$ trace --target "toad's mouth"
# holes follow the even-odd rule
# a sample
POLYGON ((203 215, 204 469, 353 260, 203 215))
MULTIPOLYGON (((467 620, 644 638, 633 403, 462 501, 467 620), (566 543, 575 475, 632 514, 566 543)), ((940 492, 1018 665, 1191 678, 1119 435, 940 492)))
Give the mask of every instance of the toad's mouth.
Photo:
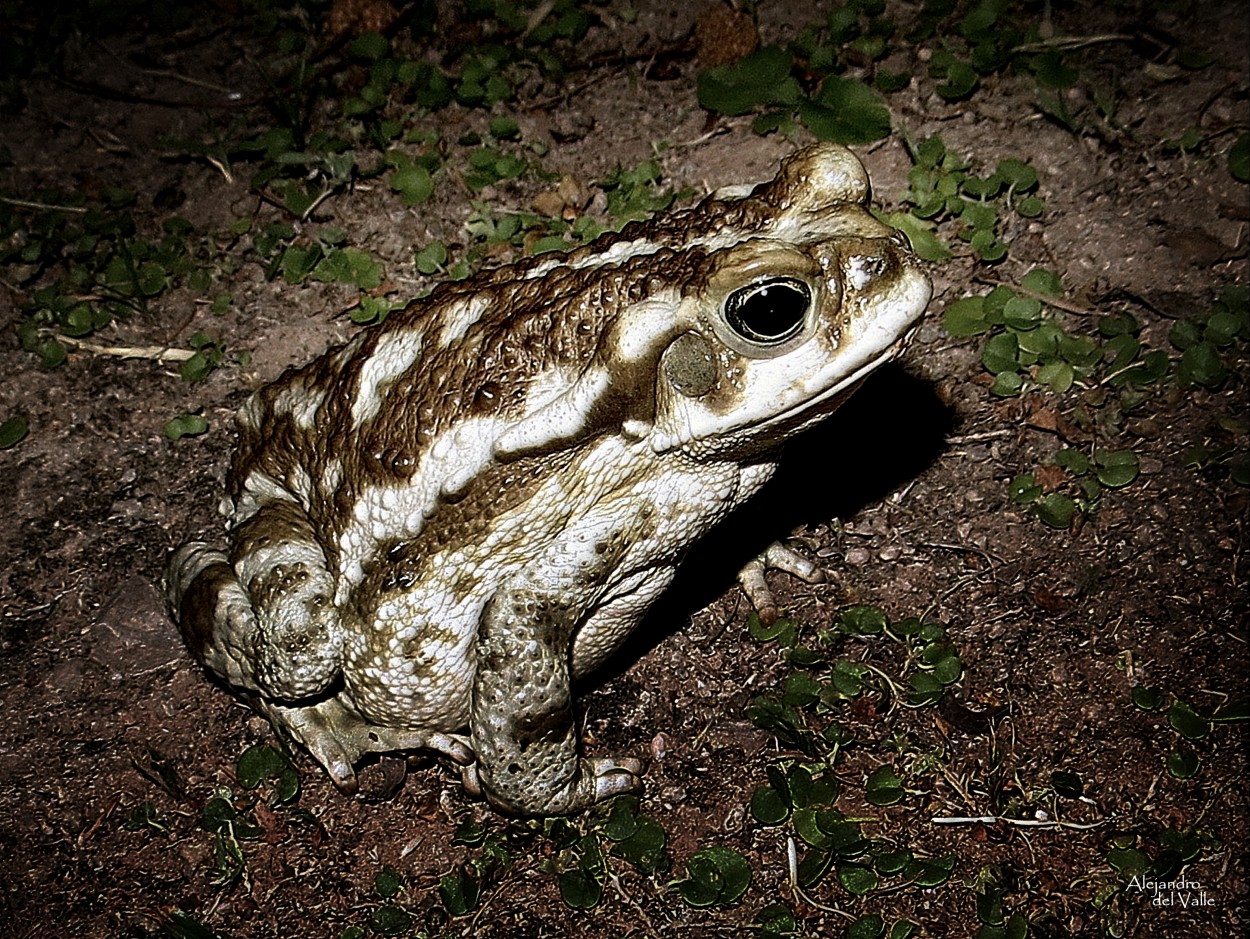
POLYGON ((907 348, 919 327, 919 322, 914 322, 894 342, 865 362, 846 377, 809 398, 798 402, 782 412, 750 425, 751 430, 772 430, 785 427, 790 433, 799 430, 822 419, 842 405, 871 373, 900 354, 907 348))

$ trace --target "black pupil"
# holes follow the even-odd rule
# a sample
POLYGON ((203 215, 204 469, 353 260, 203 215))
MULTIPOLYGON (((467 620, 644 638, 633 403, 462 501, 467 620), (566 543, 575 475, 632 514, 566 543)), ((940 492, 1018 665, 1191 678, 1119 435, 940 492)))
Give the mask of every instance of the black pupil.
POLYGON ((810 302, 810 294, 806 285, 799 281, 786 279, 757 284, 735 291, 727 300, 725 310, 728 324, 743 337, 756 342, 775 344, 792 337, 803 325, 810 302))

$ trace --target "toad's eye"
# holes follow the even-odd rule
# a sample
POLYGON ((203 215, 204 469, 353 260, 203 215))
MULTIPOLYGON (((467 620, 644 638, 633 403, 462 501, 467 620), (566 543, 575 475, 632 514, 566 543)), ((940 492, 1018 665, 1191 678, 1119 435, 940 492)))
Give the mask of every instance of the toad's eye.
POLYGON ((724 302, 724 320, 739 336, 752 342, 767 345, 777 345, 795 335, 804 325, 807 312, 811 304, 811 294, 807 284, 792 278, 778 278, 758 282, 734 291, 724 302))

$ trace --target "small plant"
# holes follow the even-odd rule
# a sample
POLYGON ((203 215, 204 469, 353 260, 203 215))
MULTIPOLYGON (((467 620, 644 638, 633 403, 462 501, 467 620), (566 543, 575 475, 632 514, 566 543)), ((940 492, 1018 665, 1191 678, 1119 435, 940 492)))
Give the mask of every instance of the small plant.
POLYGON ((115 319, 148 310, 148 304, 176 286, 184 286, 201 295, 208 293, 212 283, 206 238, 196 234, 188 221, 175 216, 165 219, 159 235, 143 231, 135 216, 136 194, 130 190, 106 187, 95 200, 53 191, 39 192, 34 200, 9 198, 0 192, 0 265, 9 284, 21 290, 24 316, 17 329, 23 347, 37 355, 45 368, 56 368, 67 359, 66 339, 83 339, 108 326, 115 319))
MULTIPOLYGON (((892 623, 881 609, 862 605, 843 608, 831 629, 818 634, 815 647, 802 641, 802 630, 790 620, 780 620, 768 627, 752 616, 748 628, 757 641, 774 642, 795 670, 785 678, 781 694, 757 696, 748 707, 748 717, 758 726, 775 734, 782 745, 801 754, 766 767, 767 783, 756 788, 749 803, 752 816, 766 828, 788 824, 807 851, 793 870, 799 888, 809 890, 834 870, 840 887, 853 896, 868 896, 884 886, 938 886, 950 877, 954 859, 925 857, 865 835, 861 825, 875 819, 847 817, 834 806, 844 791, 838 767, 842 754, 856 744, 855 737, 834 716, 871 691, 878 701, 878 719, 898 702, 910 707, 931 706, 962 674, 962 663, 941 626, 911 618, 892 623), (877 667, 838 654, 846 643, 870 643, 888 639, 899 645, 911 670, 906 686, 877 667)), ((869 804, 882 807, 898 804, 907 797, 906 778, 915 768, 902 773, 889 763, 876 767, 863 778, 863 796, 869 804)), ((872 914, 858 928, 865 935, 884 935, 884 920, 877 931, 872 914)), ((890 935, 908 936, 910 924, 894 924, 890 935)))
POLYGON ((1036 171, 1025 162, 1014 159, 1002 160, 991 175, 982 177, 970 172, 970 163, 949 152, 941 138, 934 136, 909 147, 914 165, 908 176, 909 187, 898 200, 912 209, 887 215, 884 220, 907 234, 916 253, 927 261, 943 261, 953 256, 952 249, 937 236, 935 228, 943 223, 954 230, 955 237, 967 244, 973 255, 982 262, 994 262, 1005 258, 1008 247, 1001 239, 1007 212, 1026 219, 1038 218, 1044 211, 1044 203, 1035 194, 1038 183, 1036 171))
POLYGON ((695 907, 728 906, 737 902, 745 893, 751 883, 751 869, 745 858, 733 850, 718 846, 700 848, 687 862, 688 879, 676 882, 673 886, 688 904, 695 907))
MULTIPOLYGON (((374 880, 374 892, 382 902, 371 911, 369 917, 369 928, 375 934, 385 936, 401 936, 409 933, 414 919, 402 906, 395 902, 401 893, 405 891, 403 880, 397 871, 389 865, 385 865, 377 873, 374 880)), ((358 934, 363 935, 363 929, 358 934)))
POLYGON ((668 869, 667 836, 661 827, 649 817, 640 813, 638 798, 622 796, 600 806, 586 817, 507 822, 501 832, 467 817, 457 828, 452 842, 475 848, 475 856, 439 879, 439 894, 447 912, 456 917, 474 912, 491 878, 515 863, 517 857, 544 856, 538 867, 554 878, 563 902, 572 910, 590 910, 598 905, 613 864, 626 863, 649 877, 668 869), (547 843, 540 852, 530 842, 540 838, 547 843))
POLYGON ((1029 921, 1023 914, 1007 912, 1004 901, 1003 874, 997 865, 990 865, 978 873, 973 886, 976 915, 980 925, 973 939, 1024 939, 1029 933, 1029 921))
POLYGON ((806 95, 793 73, 800 65, 794 51, 778 46, 768 46, 735 63, 707 69, 698 76, 698 97, 700 105, 708 110, 731 116, 763 111, 751 126, 758 133, 790 129, 797 118, 820 139, 849 144, 869 143, 887 136, 891 129, 891 115, 876 92, 863 82, 826 71, 817 91, 806 95))
POLYGON ((662 828, 649 817, 639 812, 639 799, 622 795, 609 803, 607 817, 593 821, 587 831, 580 832, 567 822, 554 822, 548 832, 561 850, 548 869, 556 875, 562 900, 572 909, 591 909, 599 903, 611 858, 621 858, 643 874, 654 875, 668 867, 667 837, 662 828))
MULTIPOLYGON (((1142 324, 1127 310, 1095 317, 1093 331, 1068 330, 1062 283, 1053 271, 1037 267, 1023 277, 1018 288, 1002 284, 982 295, 963 298, 948 305, 942 317, 945 330, 955 337, 985 336, 980 364, 994 378, 989 390, 1002 398, 1038 392, 1067 396, 1073 414, 1071 420, 1052 415, 1050 423, 1069 440, 1099 441, 1091 447, 1060 447, 1051 465, 1015 476, 1008 485, 1008 497, 1051 527, 1062 529, 1078 525, 1097 510, 1105 492, 1130 485, 1139 477, 1141 461, 1134 449, 1110 444, 1125 433, 1128 416, 1145 410, 1161 388, 1171 382, 1184 389, 1218 390, 1235 374, 1228 361, 1250 339, 1250 293, 1243 287, 1223 288, 1207 316, 1179 319, 1169 332, 1169 341, 1180 357, 1146 346, 1141 338, 1142 324)), ((1216 449, 1205 445, 1190 448, 1183 457, 1185 464, 1226 473, 1237 483, 1247 479, 1246 460, 1231 444, 1216 449)), ((1241 426, 1234 422, 1225 429, 1235 435, 1241 426)))
POLYGON ((215 853, 213 883, 219 887, 228 885, 244 877, 246 870, 244 843, 263 839, 279 841, 285 838, 289 824, 315 828, 318 823, 309 813, 299 810, 278 814, 278 810, 290 808, 298 798, 300 790, 298 773, 285 754, 267 745, 254 745, 240 755, 236 768, 238 784, 247 792, 240 796, 223 787, 203 806, 198 827, 212 834, 215 853))
POLYGON ((1132 703, 1140 710, 1150 712, 1162 711, 1170 728, 1179 737, 1166 758, 1166 766, 1169 773, 1177 779, 1188 779, 1196 776, 1202 763, 1195 746, 1209 737, 1218 724, 1240 723, 1250 720, 1250 707, 1245 700, 1230 700, 1214 712, 1206 713, 1175 696, 1166 711, 1162 710, 1166 695, 1156 687, 1138 684, 1131 690, 1132 703))
POLYGON ((29 427, 26 418, 19 415, 15 415, 0 422, 0 450, 5 450, 13 448, 27 436, 29 427))

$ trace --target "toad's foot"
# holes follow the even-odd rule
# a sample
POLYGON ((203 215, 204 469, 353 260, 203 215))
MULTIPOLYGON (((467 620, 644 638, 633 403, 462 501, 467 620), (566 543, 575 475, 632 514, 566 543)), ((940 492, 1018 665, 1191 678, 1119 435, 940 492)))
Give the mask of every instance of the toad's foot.
POLYGON ((748 563, 738 574, 738 580, 764 625, 770 625, 778 619, 779 611, 764 575, 767 569, 783 570, 809 584, 824 583, 825 573, 811 561, 779 542, 774 542, 761 554, 748 563))
POLYGON ((473 764, 474 752, 462 737, 440 731, 387 727, 370 724, 335 698, 311 706, 287 707, 264 699, 255 704, 277 729, 304 746, 327 771, 335 785, 344 792, 355 794, 358 786, 355 765, 367 754, 414 750, 433 750, 462 765, 473 764))
MULTIPOLYGON (((642 777, 645 767, 643 761, 632 758, 584 758, 579 760, 578 774, 568 786, 567 795, 562 799, 553 799, 549 811, 553 814, 563 811, 577 811, 618 795, 640 795, 644 787, 642 777)), ((483 787, 478 772, 478 763, 473 763, 461 768, 462 781, 466 791, 477 798, 484 798, 497 808, 510 813, 516 813, 516 805, 502 802, 492 795, 491 791, 483 787)))

